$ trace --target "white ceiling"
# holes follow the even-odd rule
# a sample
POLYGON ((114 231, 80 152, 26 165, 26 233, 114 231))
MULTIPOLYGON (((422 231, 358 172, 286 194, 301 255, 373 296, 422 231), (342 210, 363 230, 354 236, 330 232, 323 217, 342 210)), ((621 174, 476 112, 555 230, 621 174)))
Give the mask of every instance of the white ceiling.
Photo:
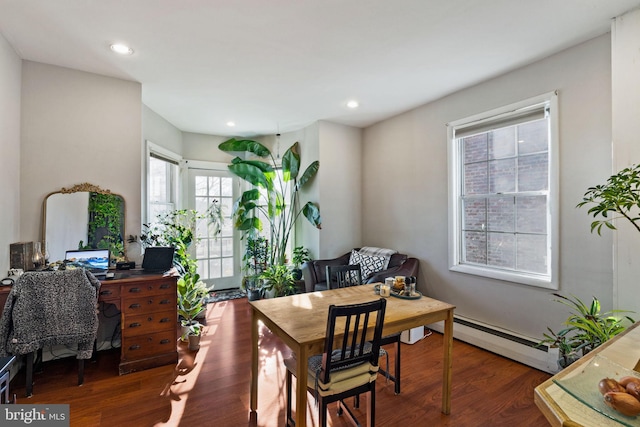
POLYGON ((640 5, 640 0, 221 0, 0 0, 0 31, 21 58, 141 82, 143 103, 183 131, 229 136, 249 136, 297 130, 319 119, 363 127, 534 61, 609 31, 611 19, 640 5), (136 51, 129 57, 117 56, 108 49, 112 42, 126 42, 136 51), (350 111, 344 104, 352 97, 360 102, 360 108, 350 111), (230 119, 236 122, 235 129, 225 126, 230 119))

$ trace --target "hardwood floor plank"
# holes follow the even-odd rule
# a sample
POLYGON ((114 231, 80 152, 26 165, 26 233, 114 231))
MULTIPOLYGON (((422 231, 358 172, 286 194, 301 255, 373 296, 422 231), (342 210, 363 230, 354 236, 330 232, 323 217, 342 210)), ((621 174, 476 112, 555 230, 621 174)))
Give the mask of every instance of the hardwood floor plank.
MULTIPOLYGON (((206 329, 199 352, 189 352, 184 344, 178 343, 180 355, 178 366, 167 366, 121 376, 117 376, 119 351, 100 352, 97 363, 87 363, 85 369, 85 384, 79 388, 76 384, 77 374, 75 360, 70 358, 46 363, 44 373, 35 375, 34 396, 29 399, 24 398, 24 372, 19 373, 11 383, 12 392, 17 394, 19 404, 68 403, 71 408, 71 426, 83 427, 98 426, 110 427, 147 426, 284 426, 285 393, 284 386, 285 371, 282 360, 290 355, 290 350, 266 329, 262 330, 259 388, 259 408, 257 421, 249 421, 250 343, 250 309, 246 299, 208 304, 206 329)), ((434 334, 412 345, 402 344, 402 393, 396 397, 393 384, 380 375, 376 387, 376 421, 378 426, 407 426, 454 427, 499 426, 544 426, 549 424, 533 402, 533 389, 551 375, 458 341, 454 340, 452 410, 449 416, 441 414, 442 335, 434 334)), ((339 427, 349 425, 343 417, 337 417, 334 406, 330 411, 330 425, 339 427)), ((317 409, 311 396, 308 407, 309 425, 317 425, 317 409)), ((362 395, 360 408, 354 411, 363 420, 366 397, 362 395)), ((392 367, 395 352, 390 348, 390 363, 392 367)))

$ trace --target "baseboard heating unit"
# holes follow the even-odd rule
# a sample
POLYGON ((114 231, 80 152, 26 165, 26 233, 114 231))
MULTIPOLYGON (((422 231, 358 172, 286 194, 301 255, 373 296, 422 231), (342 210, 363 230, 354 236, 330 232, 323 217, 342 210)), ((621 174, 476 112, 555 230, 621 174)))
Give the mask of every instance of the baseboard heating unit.
MULTIPOLYGON (((504 329, 460 316, 454 315, 454 338, 460 340, 543 371, 550 373, 555 373, 559 370, 557 364, 558 354, 557 349, 542 345, 538 345, 538 339, 521 335, 504 329)), ((431 330, 443 333, 443 323, 428 325, 431 330)))

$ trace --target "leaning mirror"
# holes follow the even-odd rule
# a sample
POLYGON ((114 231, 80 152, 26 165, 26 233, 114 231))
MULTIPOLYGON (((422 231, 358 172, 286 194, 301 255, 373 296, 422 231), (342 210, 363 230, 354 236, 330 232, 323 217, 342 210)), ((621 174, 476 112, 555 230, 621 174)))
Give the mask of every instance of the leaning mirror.
POLYGON ((51 193, 45 198, 43 206, 43 239, 50 261, 59 261, 64 259, 66 250, 85 249, 110 249, 112 261, 124 258, 124 243, 125 205, 123 197, 110 191, 88 183, 83 183, 70 188, 65 188, 51 193))

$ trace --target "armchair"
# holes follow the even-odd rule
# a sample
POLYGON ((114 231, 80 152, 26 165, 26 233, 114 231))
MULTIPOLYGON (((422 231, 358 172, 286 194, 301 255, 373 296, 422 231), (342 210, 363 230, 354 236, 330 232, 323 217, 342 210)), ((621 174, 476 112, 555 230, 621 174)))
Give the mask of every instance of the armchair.
MULTIPOLYGON (((326 274, 326 267, 330 266, 345 265, 349 264, 351 251, 335 259, 314 260, 306 262, 302 265, 302 269, 306 292, 311 292, 325 290, 327 289, 326 274)), ((419 262, 418 258, 411 258, 404 254, 396 253, 391 256, 388 266, 386 270, 378 271, 368 278, 364 279, 365 283, 383 282, 384 278, 397 275, 402 276, 418 276, 419 262)), ((359 250, 358 247, 353 249, 359 250)))

